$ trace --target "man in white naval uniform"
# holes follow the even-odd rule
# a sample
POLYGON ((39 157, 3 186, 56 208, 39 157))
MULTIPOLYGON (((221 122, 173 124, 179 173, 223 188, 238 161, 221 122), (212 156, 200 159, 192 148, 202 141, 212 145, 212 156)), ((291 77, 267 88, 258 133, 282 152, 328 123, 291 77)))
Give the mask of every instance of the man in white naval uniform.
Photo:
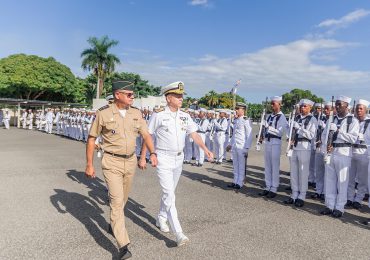
POLYGON ((10 117, 9 110, 6 108, 5 110, 4 108, 3 119, 2 118, 4 125, 5 129, 9 129, 8 130, 10 129, 9 125, 10 117))
MULTIPOLYGON (((209 122, 207 118, 206 117, 207 110, 203 108, 200 108, 199 111, 199 119, 198 128, 197 132, 202 139, 203 143, 205 143, 206 137, 206 132, 208 128, 209 122)), ((196 163, 193 165, 200 167, 202 167, 204 162, 205 157, 204 152, 199 145, 195 144, 195 149, 197 150, 196 155, 196 163)))
POLYGON ((61 113, 59 109, 60 108, 56 108, 55 110, 56 114, 55 115, 54 122, 56 126, 56 134, 58 134, 59 136, 61 129, 61 123, 60 125, 61 119, 61 113))
POLYGON ((331 215, 335 218, 339 218, 342 217, 347 199, 347 193, 349 177, 349 169, 351 164, 352 154, 352 146, 357 140, 359 132, 359 121, 352 115, 348 111, 348 106, 351 102, 351 98, 342 95, 336 98, 335 106, 337 114, 334 118, 333 122, 328 122, 326 127, 328 127, 333 132, 332 145, 329 149, 331 155, 327 158, 327 162, 325 172, 325 204, 326 208, 320 213, 323 215, 331 215))
POLYGON ((265 187, 263 191, 259 195, 268 197, 269 198, 274 198, 276 195, 279 186, 280 168, 281 140, 284 132, 288 132, 288 123, 285 116, 281 111, 282 96, 275 96, 271 98, 271 106, 273 111, 270 115, 266 117, 266 121, 264 123, 264 132, 263 134, 265 147, 264 152, 264 160, 265 168, 264 172, 265 176, 265 187))
POLYGON ((290 198, 283 203, 287 204, 293 204, 297 207, 303 207, 308 187, 309 166, 311 153, 311 141, 315 137, 317 121, 310 112, 314 102, 307 99, 302 99, 299 103, 301 112, 292 123, 295 131, 293 150, 292 155, 290 158, 290 172, 292 193, 290 198))
POLYGON ((213 132, 214 126, 214 121, 216 121, 215 116, 215 112, 212 110, 208 110, 207 117, 208 121, 209 121, 206 133, 206 140, 205 142, 208 149, 213 152, 214 151, 213 146, 213 139, 212 135, 214 131, 213 132))
POLYGON ((364 135, 368 127, 370 122, 370 118, 367 114, 367 109, 369 105, 369 101, 360 98, 356 104, 356 117, 359 121, 360 127, 358 138, 355 144, 353 144, 351 166, 349 172, 349 180, 347 194, 347 207, 352 207, 356 209, 362 209, 362 204, 360 203, 364 200, 365 195, 368 191, 368 166, 369 162, 367 152, 367 147, 364 139, 364 135), (357 193, 356 190, 356 179, 357 181, 357 193))
MULTIPOLYGON (((197 127, 190 115, 180 110, 183 101, 184 87, 183 82, 175 82, 163 88, 162 93, 166 96, 167 106, 161 111, 153 114, 149 122, 149 133, 156 136, 156 143, 155 148, 157 155, 158 162, 157 169, 157 173, 162 190, 162 195, 159 213, 156 225, 164 232, 169 232, 168 221, 172 230, 176 235, 176 240, 178 247, 185 244, 190 241, 184 234, 179 221, 175 204, 175 191, 181 174, 184 155, 183 152, 186 134, 190 135, 194 142, 202 148, 209 159, 213 159, 213 154, 209 151, 203 142, 201 137, 196 133, 197 127)), ((144 168, 146 163, 145 159, 146 151, 146 147, 144 144, 139 163, 139 168, 144 168)))
POLYGON ((333 105, 332 102, 325 102, 323 109, 323 114, 320 121, 318 123, 318 128, 316 132, 316 138, 315 136, 316 141, 315 162, 315 194, 312 194, 311 197, 313 199, 318 199, 323 200, 325 199, 324 190, 324 181, 325 167, 324 156, 326 149, 326 144, 324 144, 325 136, 325 132, 324 130, 326 126, 327 121, 330 117, 330 113, 333 109, 333 105))
MULTIPOLYGON (((364 135, 365 144, 367 145, 367 157, 369 161, 370 159, 370 127, 368 127, 363 135, 364 135)), ((370 187, 370 164, 369 162, 368 169, 368 187, 370 187)), ((363 224, 368 225, 370 226, 370 218, 366 219, 368 220, 363 221, 363 224)), ((370 198, 368 201, 368 206, 370 209, 370 198)))
POLYGON ((27 121, 28 129, 31 130, 33 129, 33 122, 34 114, 32 113, 32 109, 30 109, 28 110, 27 121))
POLYGON ((228 122, 226 118, 226 111, 224 110, 220 110, 220 118, 216 121, 214 122, 215 130, 214 137, 215 143, 214 141, 215 146, 216 160, 216 164, 221 164, 225 156, 224 148, 225 138, 225 133, 227 129, 228 125, 228 122))
POLYGON ((27 123, 27 113, 26 109, 23 109, 22 117, 21 118, 22 124, 22 128, 25 129, 26 129, 27 123))
MULTIPOLYGON (((185 141, 184 154, 184 164, 190 164, 193 156, 193 141, 189 135, 186 135, 185 141)), ((194 121, 192 116, 193 110, 192 109, 188 109, 188 112, 187 112, 192 120, 194 121)))
MULTIPOLYGON (((311 143, 311 153, 309 170, 308 185, 310 187, 314 188, 316 187, 315 178, 315 163, 316 143, 316 139, 313 139, 311 143)), ((314 112, 312 113, 315 118, 316 118, 317 122, 319 122, 319 116, 322 117, 322 110, 323 104, 321 103, 315 103, 314 106, 314 112)), ((318 127, 320 126, 316 125, 316 133, 317 135, 318 127)))
POLYGON ((46 122, 45 131, 46 132, 50 134, 52 133, 53 123, 54 114, 51 108, 48 108, 48 112, 46 114, 45 118, 46 122))
POLYGON ((227 151, 232 150, 233 158, 233 173, 234 177, 233 179, 233 183, 229 184, 228 187, 236 189, 240 189, 244 184, 244 180, 246 176, 245 172, 246 170, 246 163, 248 152, 252 142, 252 128, 249 118, 248 120, 245 116, 247 105, 241 102, 237 102, 235 107, 236 117, 234 121, 234 132, 228 146, 226 147, 227 151))

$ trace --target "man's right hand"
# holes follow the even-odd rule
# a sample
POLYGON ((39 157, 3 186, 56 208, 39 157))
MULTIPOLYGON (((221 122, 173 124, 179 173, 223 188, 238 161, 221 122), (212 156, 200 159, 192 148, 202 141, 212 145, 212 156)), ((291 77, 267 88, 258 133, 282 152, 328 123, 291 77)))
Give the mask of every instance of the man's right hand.
POLYGON ((86 166, 85 172, 85 176, 89 178, 93 178, 97 177, 95 175, 95 171, 93 166, 92 165, 90 166, 86 166))
POLYGON ((139 162, 138 160, 138 165, 139 169, 143 170, 146 169, 146 158, 144 157, 142 158, 140 158, 139 162))

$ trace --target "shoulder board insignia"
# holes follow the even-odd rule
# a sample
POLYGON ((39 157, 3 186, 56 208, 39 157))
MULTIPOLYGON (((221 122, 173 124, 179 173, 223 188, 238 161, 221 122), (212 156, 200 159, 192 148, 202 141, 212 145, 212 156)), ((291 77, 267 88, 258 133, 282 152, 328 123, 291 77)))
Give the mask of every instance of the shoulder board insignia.
POLYGON ((131 109, 139 110, 141 109, 136 108, 138 107, 130 106, 131 109))
POLYGON ((154 112, 158 113, 163 111, 166 109, 162 108, 158 108, 160 109, 155 109, 154 112))
POLYGON ((106 109, 109 108, 109 105, 106 105, 98 109, 98 111, 101 111, 106 109))
POLYGON ((243 116, 243 119, 247 120, 249 118, 247 116, 243 116))

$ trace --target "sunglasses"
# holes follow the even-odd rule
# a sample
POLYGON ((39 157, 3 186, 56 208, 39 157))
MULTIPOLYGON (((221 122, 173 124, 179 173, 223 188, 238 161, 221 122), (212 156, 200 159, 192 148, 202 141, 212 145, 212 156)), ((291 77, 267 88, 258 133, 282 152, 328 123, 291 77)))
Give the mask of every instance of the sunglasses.
POLYGON ((133 93, 128 93, 119 91, 119 93, 120 93, 127 96, 129 98, 135 98, 135 94, 133 93))

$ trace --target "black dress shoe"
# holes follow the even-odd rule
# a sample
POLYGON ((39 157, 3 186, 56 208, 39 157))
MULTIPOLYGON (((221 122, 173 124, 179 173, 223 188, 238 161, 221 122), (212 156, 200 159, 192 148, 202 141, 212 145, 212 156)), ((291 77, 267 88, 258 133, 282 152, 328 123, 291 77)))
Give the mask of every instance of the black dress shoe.
POLYGON ((268 198, 272 198, 276 197, 277 194, 275 192, 271 192, 271 191, 265 196, 268 198))
POLYGON ((241 189, 241 186, 237 184, 236 184, 234 188, 235 189, 241 189))
POLYGON ((204 165, 202 164, 198 164, 197 167, 202 167, 204 165))
POLYGON ((288 187, 286 187, 285 190, 287 191, 291 191, 292 190, 290 186, 288 187))
POLYGON ((230 183, 232 184, 228 184, 227 187, 231 188, 235 188, 236 184, 234 183, 230 183))
POLYGON ((325 200, 325 194, 320 194, 320 200, 326 201, 325 200))
POLYGON ((295 200, 291 198, 289 198, 289 199, 284 201, 284 204, 294 204, 295 200))
POLYGON ((332 217, 337 218, 338 218, 342 217, 343 213, 340 211, 335 209, 334 211, 333 209, 332 217))
POLYGON ((361 223, 368 226, 370 226, 370 219, 368 219, 364 221, 361 223))
POLYGON ((258 194, 261 196, 265 196, 270 193, 269 192, 268 190, 264 190, 258 194))
POLYGON ((132 257, 132 255, 127 246, 127 245, 123 247, 120 250, 120 258, 121 260, 128 259, 132 257))
POLYGON ((320 194, 316 193, 315 193, 311 195, 311 198, 314 199, 319 199, 320 198, 320 194))
POLYGON ((362 204, 361 204, 358 202, 353 202, 352 207, 355 209, 360 210, 362 208, 362 204))
POLYGON ((217 160, 216 164, 220 165, 221 163, 222 162, 218 162, 217 160))
POLYGON ((333 210, 330 209, 326 207, 326 208, 319 213, 322 215, 329 215, 333 213, 333 210))
POLYGON ((346 202, 345 207, 352 207, 353 206, 353 202, 349 200, 347 200, 347 204, 346 202))
POLYGON ((294 204, 295 204, 296 207, 303 207, 304 205, 304 201, 300 199, 297 199, 294 204))

